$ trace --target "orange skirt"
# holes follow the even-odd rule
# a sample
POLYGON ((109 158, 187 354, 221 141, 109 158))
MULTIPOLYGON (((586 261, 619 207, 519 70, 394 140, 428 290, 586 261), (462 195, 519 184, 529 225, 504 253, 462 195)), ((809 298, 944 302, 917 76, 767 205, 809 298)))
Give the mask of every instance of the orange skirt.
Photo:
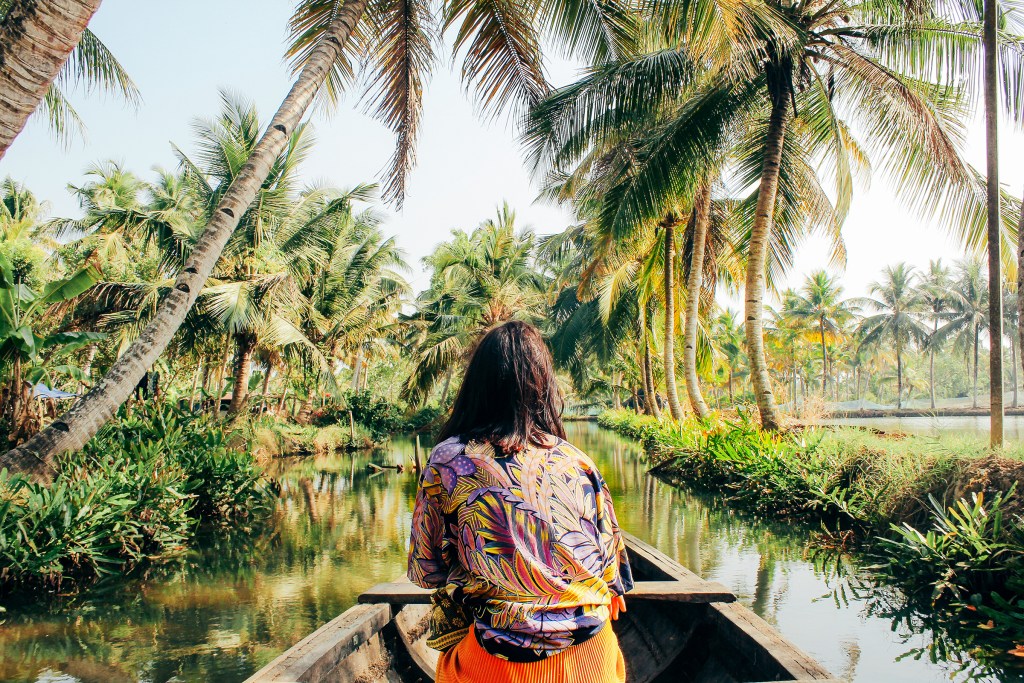
POLYGON ((472 632, 457 645, 441 655, 438 663, 436 683, 625 683, 625 666, 623 656, 610 622, 599 633, 588 639, 542 661, 525 663, 512 662, 493 656, 482 648, 472 632))

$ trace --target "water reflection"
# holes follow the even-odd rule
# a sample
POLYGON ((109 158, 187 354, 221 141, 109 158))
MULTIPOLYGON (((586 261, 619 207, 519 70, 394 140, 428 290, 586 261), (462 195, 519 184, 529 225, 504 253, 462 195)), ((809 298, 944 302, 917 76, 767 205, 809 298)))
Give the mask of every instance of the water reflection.
MULTIPOLYGON (((354 603, 356 596, 373 583, 393 578, 403 570, 416 477, 410 472, 370 472, 368 455, 341 455, 323 458, 279 461, 271 473, 280 484, 280 504, 265 533, 247 537, 210 536, 189 557, 129 582, 112 583, 71 601, 43 603, 27 595, 21 605, 12 605, 0 633, 0 681, 118 682, 123 681, 240 681, 295 642, 354 603)), ((806 551, 807 530, 739 515, 714 499, 664 485, 646 474, 637 446, 591 424, 573 424, 569 438, 594 455, 611 486, 623 526, 710 579, 727 584, 747 604, 837 674, 857 682, 941 681, 956 667, 899 657, 915 648, 927 648, 932 642, 922 625, 902 621, 891 631, 892 620, 872 607, 850 572, 835 573, 842 560, 815 561, 806 551)), ((380 464, 412 463, 414 445, 397 439, 387 452, 372 456, 380 464)))
POLYGON ((338 457, 280 461, 272 474, 279 480, 281 501, 274 518, 258 538, 214 536, 203 539, 200 548, 172 566, 161 567, 133 581, 101 586, 80 598, 43 607, 38 603, 8 605, 10 612, 0 631, 0 681, 240 681, 298 640, 351 605, 358 594, 377 581, 397 575, 403 564, 415 478, 390 471, 378 476, 367 470, 368 455, 338 457))

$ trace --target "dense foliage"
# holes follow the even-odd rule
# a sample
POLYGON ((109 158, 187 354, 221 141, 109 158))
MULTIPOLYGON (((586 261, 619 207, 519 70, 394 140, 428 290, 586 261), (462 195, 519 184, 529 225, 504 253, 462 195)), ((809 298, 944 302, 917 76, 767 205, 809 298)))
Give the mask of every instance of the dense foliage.
POLYGON ((252 456, 229 445, 230 435, 223 427, 167 406, 152 405, 132 408, 106 427, 83 451, 61 460, 54 484, 45 487, 5 471, 0 474, 0 590, 7 591, 19 585, 66 589, 63 583, 125 572, 142 563, 176 554, 190 544, 199 524, 246 526, 259 519, 269 509, 269 493, 252 456))

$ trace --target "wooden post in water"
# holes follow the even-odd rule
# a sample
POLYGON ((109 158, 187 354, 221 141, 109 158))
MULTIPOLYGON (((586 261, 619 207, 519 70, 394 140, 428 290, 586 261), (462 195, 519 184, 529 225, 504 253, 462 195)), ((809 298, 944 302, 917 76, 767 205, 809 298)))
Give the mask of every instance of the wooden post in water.
POLYGON ((418 432, 415 436, 414 449, 414 461, 415 469, 417 473, 422 471, 421 462, 420 447, 420 438, 418 432))

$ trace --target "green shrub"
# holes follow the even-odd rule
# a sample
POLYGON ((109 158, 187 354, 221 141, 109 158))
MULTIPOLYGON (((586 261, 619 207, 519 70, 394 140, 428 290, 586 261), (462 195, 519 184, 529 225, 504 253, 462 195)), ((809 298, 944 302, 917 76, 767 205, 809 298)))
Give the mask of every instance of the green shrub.
POLYGON ((344 405, 328 406, 317 411, 312 418, 312 423, 317 426, 328 426, 337 424, 348 425, 350 411, 354 421, 368 433, 373 441, 378 442, 405 428, 402 410, 395 404, 385 399, 375 396, 369 391, 346 394, 344 405))
POLYGON ((969 501, 961 499, 947 509, 931 496, 932 528, 922 532, 910 524, 892 525, 893 538, 880 538, 880 551, 887 565, 887 573, 900 577, 906 585, 930 589, 932 601, 966 600, 971 592, 1005 592, 1009 583, 1015 579, 1024 579, 1024 533, 1019 519, 1014 520, 1004 516, 1004 508, 1016 495, 1016 486, 1009 491, 997 494, 987 502, 983 493, 974 493, 969 501))
POLYGON ((268 510, 271 500, 251 453, 235 451, 227 446, 229 436, 220 426, 167 405, 152 405, 123 414, 107 426, 80 452, 60 460, 53 485, 45 486, 0 471, 0 590, 19 585, 60 586, 67 578, 88 579, 116 572, 124 572, 145 561, 180 553, 192 538, 200 521, 222 524, 256 516, 268 510))

